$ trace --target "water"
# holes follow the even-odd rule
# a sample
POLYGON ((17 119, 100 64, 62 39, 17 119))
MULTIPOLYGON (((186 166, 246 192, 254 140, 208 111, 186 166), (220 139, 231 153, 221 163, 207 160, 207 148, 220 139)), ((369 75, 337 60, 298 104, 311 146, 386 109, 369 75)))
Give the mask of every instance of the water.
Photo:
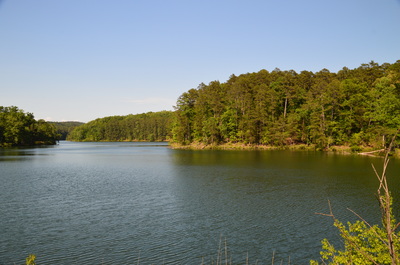
MULTIPOLYGON (((378 183, 371 167, 372 162, 379 168, 382 160, 378 158, 310 152, 270 151, 202 151, 172 150, 162 143, 83 143, 62 142, 58 145, 42 148, 32 148, 0 149, 0 264, 22 264, 30 252, 37 255, 37 264, 187 264, 216 263, 218 249, 224 249, 225 243, 234 263, 245 263, 248 254, 250 264, 270 264, 274 252, 276 262, 283 260, 286 265, 290 256, 290 264, 308 264, 309 259, 318 259, 321 247, 320 240, 328 238, 338 245, 340 240, 330 218, 315 213, 328 213, 328 198, 337 217, 342 220, 356 220, 355 216, 345 208, 351 208, 372 223, 379 223, 379 211, 375 194, 378 183)), ((396 179, 390 184, 397 200, 400 186, 397 176, 400 169, 399 161, 392 160, 388 175, 396 179)))

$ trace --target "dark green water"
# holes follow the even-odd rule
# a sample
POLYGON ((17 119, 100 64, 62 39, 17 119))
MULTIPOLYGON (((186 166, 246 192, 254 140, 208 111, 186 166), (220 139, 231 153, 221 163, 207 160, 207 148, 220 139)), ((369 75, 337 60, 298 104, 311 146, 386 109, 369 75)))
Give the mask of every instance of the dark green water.
MULTIPOLYGON (((308 264, 309 259, 319 258, 320 242, 325 237, 338 244, 340 240, 330 218, 314 214, 318 212, 328 213, 328 198, 338 219, 345 221, 357 218, 345 208, 351 208, 372 223, 379 223, 379 209, 374 195, 378 184, 371 166, 372 162, 380 169, 382 160, 378 158, 310 152, 270 151, 194 151, 172 150, 163 144, 149 143, 81 143, 61 142, 60 145, 44 148, 18 149, 0 149, 0 264, 22 264, 29 253, 37 254, 37 264, 138 264, 190 264, 211 263, 216 261, 220 240, 227 242, 229 254, 235 264, 245 262, 247 254, 251 264, 270 264, 273 253, 277 264, 283 259, 286 265, 290 256, 290 264, 308 264)), ((399 179, 400 167, 399 161, 392 160, 388 173, 397 203, 399 197, 400 183, 399 179)))

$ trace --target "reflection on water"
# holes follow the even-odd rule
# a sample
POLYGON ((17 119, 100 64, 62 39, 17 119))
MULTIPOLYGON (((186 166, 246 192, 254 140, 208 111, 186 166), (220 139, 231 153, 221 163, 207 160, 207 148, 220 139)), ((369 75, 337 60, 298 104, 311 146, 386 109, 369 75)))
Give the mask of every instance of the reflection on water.
MULTIPOLYGON (((193 264, 215 260, 221 237, 226 240, 234 262, 244 263, 248 252, 250 263, 269 264, 274 250, 276 259, 290 259, 293 264, 306 264, 308 260, 319 256, 320 240, 326 236, 338 244, 338 236, 329 218, 314 214, 328 211, 327 200, 331 201, 338 218, 346 220, 354 220, 355 216, 345 209, 351 208, 373 223, 379 223, 379 211, 375 197, 377 181, 371 168, 371 163, 379 165, 382 160, 374 158, 307 152, 269 151, 206 151, 170 150, 165 143, 77 143, 64 142, 51 148, 0 149, 0 215, 0 264, 21 264, 28 253, 36 253, 39 264, 133 264, 140 260, 140 264, 193 264)), ((400 168, 398 161, 392 161, 388 176, 396 175, 400 168)), ((393 191, 400 190, 397 178, 392 184, 393 191)))

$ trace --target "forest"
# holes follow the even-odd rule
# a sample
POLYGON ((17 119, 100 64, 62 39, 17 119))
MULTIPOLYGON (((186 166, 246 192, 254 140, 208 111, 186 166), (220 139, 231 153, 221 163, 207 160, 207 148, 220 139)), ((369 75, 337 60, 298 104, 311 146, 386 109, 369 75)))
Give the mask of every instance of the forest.
POLYGON ((58 140, 66 140, 67 136, 74 128, 84 124, 83 122, 70 121, 56 122, 50 121, 47 123, 49 123, 55 126, 57 135, 59 136, 58 140))
POLYGON ((293 70, 283 71, 276 69, 272 71, 262 70, 258 72, 231 76, 226 82, 213 81, 207 84, 202 83, 197 87, 184 92, 178 99, 175 109, 175 118, 172 130, 172 141, 181 145, 200 143, 207 145, 218 145, 228 143, 239 143, 253 145, 285 146, 299 144, 312 145, 321 150, 340 145, 359 147, 382 147, 387 141, 400 127, 400 60, 392 64, 386 63, 380 65, 373 61, 353 69, 344 67, 335 74, 324 68, 318 72, 302 71, 298 73, 293 70))
POLYGON ((363 148, 383 148, 400 127, 400 59, 393 64, 385 63, 381 65, 373 61, 353 69, 344 67, 335 74, 324 68, 318 72, 304 71, 298 73, 294 70, 282 71, 276 68, 272 71, 262 70, 257 72, 231 76, 226 82, 212 81, 207 84, 203 83, 183 93, 177 100, 175 111, 164 111, 122 116, 113 116, 96 119, 85 124, 72 122, 66 123, 48 123, 43 120, 36 121, 31 113, 25 113, 16 107, 0 107, 0 145, 28 145, 38 143, 55 143, 55 139, 65 139, 73 141, 169 141, 177 146, 202 144, 212 146, 234 143, 255 146, 278 146, 306 145, 322 150, 338 146, 348 146, 355 150, 363 148))
POLYGON ((161 111, 159 112, 151 112, 140 114, 121 116, 114 116, 99 118, 77 127, 68 134, 67 140, 74 141, 164 141, 168 140, 170 136, 173 112, 169 111, 161 111))
POLYGON ((10 146, 14 146, 48 144, 55 144, 58 137, 55 126, 42 120, 35 120, 33 113, 27 113, 15 106, 6 107, 0 106, 0 147, 10 146))

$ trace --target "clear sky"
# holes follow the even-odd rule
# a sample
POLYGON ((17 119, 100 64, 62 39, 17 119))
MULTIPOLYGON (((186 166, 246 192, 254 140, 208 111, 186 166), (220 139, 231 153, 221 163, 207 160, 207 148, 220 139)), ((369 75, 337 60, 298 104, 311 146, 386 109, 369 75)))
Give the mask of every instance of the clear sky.
POLYGON ((35 118, 56 121, 76 120, 85 122, 105 116, 134 114, 151 111, 172 110, 177 98, 184 92, 198 86, 201 82, 208 83, 214 80, 225 82, 231 74, 254 72, 264 69, 271 71, 275 69, 300 71, 305 70, 316 72, 324 68, 336 73, 345 66, 352 69, 372 60, 378 63, 393 63, 400 59, 400 0, 206 0, 0 0, 0 106, 17 106, 27 112, 33 113, 35 118))

